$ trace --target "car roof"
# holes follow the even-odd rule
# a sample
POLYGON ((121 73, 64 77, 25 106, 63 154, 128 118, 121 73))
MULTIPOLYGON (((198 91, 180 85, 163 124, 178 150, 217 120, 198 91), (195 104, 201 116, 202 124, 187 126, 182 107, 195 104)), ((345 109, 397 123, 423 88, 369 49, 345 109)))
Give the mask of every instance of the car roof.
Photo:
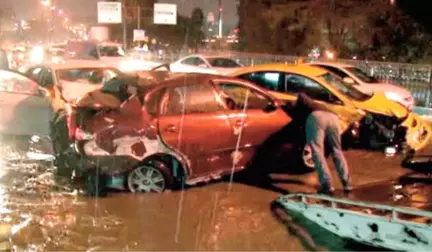
POLYGON ((224 58, 231 59, 230 55, 228 54, 214 54, 208 53, 210 54, 201 53, 203 54, 195 54, 186 56, 181 59, 183 59, 191 57, 195 57, 210 58, 224 58))
POLYGON ((249 72, 258 71, 273 71, 288 72, 301 75, 318 76, 328 73, 328 71, 324 69, 317 67, 304 64, 299 65, 293 64, 275 63, 271 63, 273 64, 264 64, 245 67, 235 72, 234 74, 244 74, 249 72))
POLYGON ((208 83, 215 80, 222 81, 239 81, 247 85, 252 86, 255 88, 261 89, 261 88, 250 82, 233 77, 222 75, 211 74, 203 73, 172 73, 169 77, 162 81, 156 84, 150 84, 145 87, 147 90, 152 89, 158 87, 164 87, 180 85, 188 85, 208 83))
POLYGON ((318 65, 330 66, 340 68, 344 68, 355 67, 352 65, 340 62, 322 62, 316 61, 318 62, 312 62, 305 64, 307 65, 320 64, 318 65))

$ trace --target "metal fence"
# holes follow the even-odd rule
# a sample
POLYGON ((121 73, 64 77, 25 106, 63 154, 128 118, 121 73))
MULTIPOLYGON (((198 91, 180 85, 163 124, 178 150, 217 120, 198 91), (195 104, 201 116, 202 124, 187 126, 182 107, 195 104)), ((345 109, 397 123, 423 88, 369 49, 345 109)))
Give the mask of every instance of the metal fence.
MULTIPOLYGON (((404 64, 392 62, 367 61, 359 60, 350 60, 338 59, 337 62, 341 62, 357 66, 364 71, 384 82, 390 83, 403 86, 411 90, 417 102, 417 106, 426 107, 432 107, 432 65, 410 64, 404 64)), ((204 51, 201 53, 216 53, 233 59, 246 66, 280 62, 278 63, 292 64, 298 62, 299 56, 276 55, 255 53, 233 52, 232 51, 226 52, 219 51, 217 52, 204 51)), ((188 54, 180 53, 169 53, 160 58, 160 57, 154 60, 166 63, 174 61, 188 54)))

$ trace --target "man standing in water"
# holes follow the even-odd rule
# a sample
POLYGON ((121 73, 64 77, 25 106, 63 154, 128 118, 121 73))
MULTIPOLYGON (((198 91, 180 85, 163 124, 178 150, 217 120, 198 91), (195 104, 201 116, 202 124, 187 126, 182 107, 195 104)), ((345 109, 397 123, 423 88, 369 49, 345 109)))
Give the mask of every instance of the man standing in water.
POLYGON ((327 141, 331 153, 340 179, 344 188, 345 193, 351 192, 349 168, 341 146, 341 136, 340 121, 338 116, 326 108, 325 106, 313 101, 306 93, 300 93, 294 110, 294 121, 297 121, 297 125, 301 126, 305 125, 306 137, 306 145, 311 146, 313 161, 315 165, 321 187, 317 193, 332 194, 334 190, 332 183, 332 177, 326 160, 325 149, 325 141, 327 141))

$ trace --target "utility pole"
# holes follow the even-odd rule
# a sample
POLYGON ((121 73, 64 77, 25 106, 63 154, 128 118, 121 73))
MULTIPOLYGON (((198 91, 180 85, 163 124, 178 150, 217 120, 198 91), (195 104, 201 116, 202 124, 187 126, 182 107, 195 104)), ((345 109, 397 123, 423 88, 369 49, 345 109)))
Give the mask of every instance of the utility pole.
POLYGON ((121 0, 122 6, 122 13, 123 31, 123 46, 126 51, 127 49, 127 17, 126 4, 126 0, 121 0))
POLYGON ((223 9, 222 4, 222 0, 219 0, 219 7, 218 5, 219 9, 218 11, 219 15, 218 21, 219 31, 219 35, 218 33, 219 38, 222 38, 223 34, 223 26, 222 13, 223 9))
POLYGON ((137 8, 137 29, 140 29, 141 27, 141 7, 138 3, 137 8))

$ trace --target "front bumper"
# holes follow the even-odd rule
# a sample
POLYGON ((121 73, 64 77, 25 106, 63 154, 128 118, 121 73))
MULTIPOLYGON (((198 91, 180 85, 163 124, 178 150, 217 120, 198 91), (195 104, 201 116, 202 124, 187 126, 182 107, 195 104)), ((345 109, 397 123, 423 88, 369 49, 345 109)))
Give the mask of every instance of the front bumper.
POLYGON ((401 124, 407 128, 407 132, 406 139, 408 147, 416 152, 424 149, 430 144, 432 137, 432 129, 430 124, 425 120, 419 116, 411 112, 408 117, 408 118, 401 124))

